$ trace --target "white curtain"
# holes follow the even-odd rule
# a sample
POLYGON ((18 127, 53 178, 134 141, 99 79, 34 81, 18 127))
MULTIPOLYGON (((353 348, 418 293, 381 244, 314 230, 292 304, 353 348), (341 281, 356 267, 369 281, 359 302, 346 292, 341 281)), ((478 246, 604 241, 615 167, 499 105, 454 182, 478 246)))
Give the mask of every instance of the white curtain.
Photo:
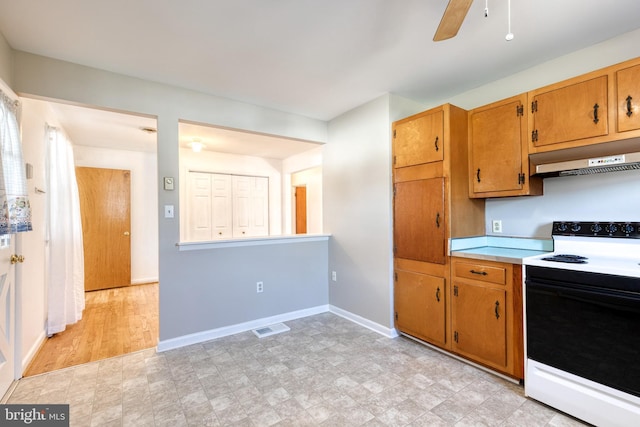
POLYGON ((84 264, 82 230, 78 189, 75 172, 72 146, 63 132, 56 128, 47 126, 45 134, 47 150, 46 161, 48 189, 47 193, 48 235, 47 259, 48 277, 48 313, 47 332, 49 336, 65 330, 66 326, 80 320, 85 306, 84 291, 84 264))
POLYGON ((0 91, 0 235, 23 232, 32 230, 31 211, 27 193, 25 171, 17 117, 19 109, 19 104, 0 91))

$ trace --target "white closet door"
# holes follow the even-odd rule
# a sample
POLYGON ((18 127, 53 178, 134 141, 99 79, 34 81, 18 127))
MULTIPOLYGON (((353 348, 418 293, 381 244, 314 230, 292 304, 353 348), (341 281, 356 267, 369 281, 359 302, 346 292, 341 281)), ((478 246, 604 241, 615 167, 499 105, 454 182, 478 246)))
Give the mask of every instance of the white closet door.
POLYGON ((189 172, 188 217, 188 221, 187 228, 189 241, 207 241, 212 240, 213 236, 212 211, 212 196, 211 185, 212 183, 211 174, 205 173, 189 172))
POLYGON ((220 239, 228 239, 233 237, 232 230, 232 199, 231 176, 222 174, 212 174, 212 203, 211 207, 212 213, 213 240, 220 239))
POLYGON ((252 177, 244 176, 232 176, 233 217, 233 237, 245 237, 250 235, 251 203, 251 183, 252 177))
POLYGON ((268 207, 268 177, 252 177, 251 211, 251 215, 250 234, 256 236, 265 236, 269 234, 268 207))

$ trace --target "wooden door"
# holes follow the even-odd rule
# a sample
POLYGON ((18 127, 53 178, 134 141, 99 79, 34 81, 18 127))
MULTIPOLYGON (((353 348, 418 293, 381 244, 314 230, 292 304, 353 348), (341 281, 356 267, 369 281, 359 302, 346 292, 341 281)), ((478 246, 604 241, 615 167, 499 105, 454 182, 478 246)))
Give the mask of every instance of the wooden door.
POLYGON ((295 189, 295 234, 307 234, 307 217, 306 194, 306 186, 296 186, 295 189))
POLYGON ((445 299, 446 291, 444 278, 398 270, 395 274, 394 296, 395 316, 396 327, 401 331, 434 344, 444 346, 446 338, 445 319, 445 299))
POLYGON ((540 93, 534 95, 532 101, 533 125, 533 143, 536 147, 600 136, 608 135, 608 116, 607 75, 540 93))
POLYGON ((394 148, 394 167, 398 168, 408 166, 444 160, 444 144, 443 140, 444 128, 444 114, 442 110, 432 112, 428 113, 416 118, 398 122, 394 128, 393 146, 394 148))
POLYGON ((470 171, 471 188, 473 193, 479 193, 520 190, 523 184, 519 178, 523 172, 523 144, 522 137, 525 124, 523 114, 519 112, 523 106, 521 100, 514 100, 510 102, 498 104, 490 108, 475 110, 470 114, 470 136, 471 140, 470 171))
POLYGON ((394 253, 395 257, 439 264, 445 264, 446 259, 445 248, 445 232, 446 228, 444 206, 444 178, 431 178, 426 179, 396 183, 394 191, 394 253))
POLYGON ((223 174, 211 174, 211 194, 212 202, 209 207, 212 220, 212 240, 221 239, 228 239, 233 237, 232 230, 232 194, 231 175, 223 174))
POLYGON ((15 377, 15 335, 16 327, 15 323, 16 319, 15 304, 15 270, 14 266, 11 262, 11 258, 14 253, 15 244, 13 243, 15 235, 6 235, 0 237, 0 396, 4 395, 12 383, 15 377))
POLYGON ((486 364, 504 369, 507 365, 507 347, 506 290, 488 287, 484 285, 477 285, 459 282, 453 282, 454 287, 451 308, 454 337, 452 344, 454 351, 486 364))
POLYGON ((130 285, 131 281, 130 215, 130 170, 124 170, 82 167, 76 167, 76 174, 80 199, 80 205, 82 221, 85 277, 85 290, 89 291, 130 285))
POLYGON ((616 75, 617 83, 617 101, 618 109, 617 116, 618 132, 640 129, 640 65, 635 66, 617 71, 616 75))

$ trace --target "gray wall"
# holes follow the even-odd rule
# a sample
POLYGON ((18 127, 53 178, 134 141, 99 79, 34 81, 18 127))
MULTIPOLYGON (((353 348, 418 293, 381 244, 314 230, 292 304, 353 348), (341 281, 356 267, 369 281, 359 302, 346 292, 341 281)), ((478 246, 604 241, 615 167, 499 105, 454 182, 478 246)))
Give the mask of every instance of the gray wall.
MULTIPOLYGON (((295 311, 327 303, 327 243, 282 245, 276 249, 272 246, 247 247, 221 251, 179 252, 176 245, 179 241, 179 191, 165 191, 158 185, 160 309, 160 341, 258 319, 266 315, 282 314, 281 310, 295 311), (255 296, 255 276, 265 281, 264 298, 258 301, 246 299, 250 289, 255 296), (170 220, 161 216, 165 203, 176 206, 176 217, 170 220), (286 304, 275 294, 290 296, 286 304), (310 259, 299 262, 300 253, 310 259), (274 294, 268 292, 272 281, 274 294), (246 310, 237 309, 245 304, 246 310)), ((165 176, 179 177, 178 120, 182 119, 319 142, 327 142, 327 127, 325 122, 129 77, 21 52, 13 52, 14 74, 13 89, 20 94, 75 102, 86 105, 147 114, 158 117, 158 180, 165 176)))
POLYGON ((390 138, 391 122, 396 119, 420 111, 422 106, 394 95, 384 95, 342 115, 329 123, 329 143, 325 146, 323 154, 323 202, 324 231, 332 234, 329 253, 329 270, 337 272, 337 281, 330 281, 330 301, 331 305, 376 323, 386 328, 392 328, 392 242, 391 151, 390 138))
POLYGON ((0 79, 4 81, 7 85, 12 86, 12 52, 10 47, 7 43, 3 35, 0 32, 0 79))

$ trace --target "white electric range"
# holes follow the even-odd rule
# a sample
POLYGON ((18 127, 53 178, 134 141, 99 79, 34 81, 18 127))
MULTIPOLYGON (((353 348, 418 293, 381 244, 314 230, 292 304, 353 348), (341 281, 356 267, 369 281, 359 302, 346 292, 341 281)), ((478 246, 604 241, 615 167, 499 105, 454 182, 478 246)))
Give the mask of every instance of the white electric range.
POLYGON ((552 233, 554 241, 554 253, 524 259, 525 347, 526 358, 525 387, 526 395, 590 423, 600 426, 621 426, 640 425, 640 366, 637 362, 640 352, 640 222, 570 222, 553 222, 552 233))

